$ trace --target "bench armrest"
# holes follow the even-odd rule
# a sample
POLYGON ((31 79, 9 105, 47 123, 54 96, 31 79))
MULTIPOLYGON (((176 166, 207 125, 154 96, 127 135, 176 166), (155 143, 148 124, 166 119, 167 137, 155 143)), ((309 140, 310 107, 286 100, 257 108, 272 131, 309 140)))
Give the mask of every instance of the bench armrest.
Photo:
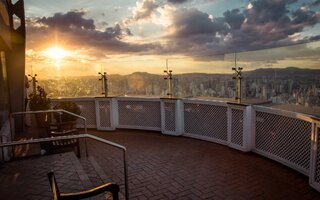
POLYGON ((50 173, 47 173, 52 191, 54 196, 53 199, 56 200, 75 200, 89 198, 95 196, 104 192, 111 192, 113 197, 113 200, 117 200, 119 199, 119 195, 118 194, 120 190, 119 185, 118 185, 114 183, 107 183, 99 186, 92 189, 79 192, 71 193, 60 193, 55 177, 53 172, 48 172, 50 173))

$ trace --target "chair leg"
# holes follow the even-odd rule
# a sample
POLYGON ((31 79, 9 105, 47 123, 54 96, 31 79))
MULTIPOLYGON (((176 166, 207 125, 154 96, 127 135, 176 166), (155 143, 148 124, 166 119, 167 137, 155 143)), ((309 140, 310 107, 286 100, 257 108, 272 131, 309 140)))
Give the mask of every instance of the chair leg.
POLYGON ((118 192, 112 192, 113 200, 119 200, 119 196, 118 192))
POLYGON ((47 174, 48 178, 50 183, 51 189, 53 193, 53 200, 59 200, 61 196, 60 197, 60 192, 58 188, 58 187, 54 174, 54 172, 50 172, 48 173, 47 174))
POLYGON ((76 144, 77 153, 77 157, 80 158, 81 157, 80 148, 79 140, 77 140, 77 146, 76 144))

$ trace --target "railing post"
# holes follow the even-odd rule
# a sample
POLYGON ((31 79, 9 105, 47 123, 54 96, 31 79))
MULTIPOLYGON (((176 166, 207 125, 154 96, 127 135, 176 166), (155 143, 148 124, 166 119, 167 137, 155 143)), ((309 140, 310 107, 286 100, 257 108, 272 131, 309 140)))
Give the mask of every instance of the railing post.
POLYGON ((227 139, 228 143, 228 146, 242 151, 247 152, 251 151, 253 146, 254 122, 252 106, 243 104, 228 103, 227 117, 228 119, 228 135, 227 139))
POLYGON ((164 134, 178 136, 182 134, 182 124, 181 111, 182 113, 181 105, 181 101, 178 99, 167 98, 163 98, 162 100, 161 98, 161 132, 164 134))
POLYGON ((184 112, 183 101, 180 99, 178 99, 176 103, 176 130, 179 135, 182 135, 184 131, 184 112))
POLYGON ((106 97, 100 97, 95 99, 96 109, 96 124, 97 130, 115 130, 115 126, 113 114, 114 114, 113 108, 114 106, 113 100, 114 102, 114 98, 106 97))
POLYGON ((318 120, 314 120, 314 121, 312 124, 311 144, 310 163, 309 182, 310 186, 311 186, 320 192, 320 152, 319 148, 320 141, 319 143, 320 125, 320 121, 318 120))
POLYGON ((118 103, 118 99, 115 97, 114 96, 111 100, 111 120, 112 128, 113 126, 115 130, 119 125, 119 116, 118 103))
POLYGON ((166 114, 165 109, 166 109, 165 107, 165 103, 163 99, 161 99, 160 105, 161 109, 160 107, 161 117, 161 130, 162 134, 166 134, 166 127, 165 123, 166 119, 165 112, 166 114))
POLYGON ((228 105, 227 108, 227 145, 230 147, 232 147, 231 141, 232 133, 232 114, 230 105, 228 105))
POLYGON ((101 126, 100 128, 101 121, 100 123, 101 120, 100 115, 101 117, 100 110, 100 102, 99 104, 100 100, 99 99, 95 99, 95 107, 96 123, 96 129, 99 130, 100 130, 101 126))
POLYGON ((250 105, 246 107, 244 112, 244 150, 247 152, 251 151, 253 149, 254 145, 255 126, 255 113, 252 105, 250 105))

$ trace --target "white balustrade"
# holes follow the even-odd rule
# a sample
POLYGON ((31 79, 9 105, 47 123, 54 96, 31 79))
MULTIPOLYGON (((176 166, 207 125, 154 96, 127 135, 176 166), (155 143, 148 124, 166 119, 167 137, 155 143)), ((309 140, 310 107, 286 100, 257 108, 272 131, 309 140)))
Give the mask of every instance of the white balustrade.
POLYGON ((164 134, 177 136, 181 135, 213 142, 225 145, 245 152, 252 151, 261 155, 279 162, 309 176, 311 186, 320 191, 320 120, 307 115, 260 106, 234 104, 217 101, 186 99, 133 98, 131 97, 115 97, 113 98, 82 98, 54 99, 53 103, 64 100, 77 102, 81 109, 81 116, 85 116, 89 128, 96 128, 99 130, 114 130, 117 128, 122 128, 152 130, 160 131, 164 134))

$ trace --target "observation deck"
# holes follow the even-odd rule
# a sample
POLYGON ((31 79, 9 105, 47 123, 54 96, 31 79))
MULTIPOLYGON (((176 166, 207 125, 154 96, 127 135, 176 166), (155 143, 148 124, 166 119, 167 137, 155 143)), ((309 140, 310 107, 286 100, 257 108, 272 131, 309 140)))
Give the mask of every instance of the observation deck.
MULTIPOLYGON (((87 119, 88 133, 122 145, 127 148, 128 174, 130 199, 291 199, 319 199, 320 167, 320 150, 318 137, 320 126, 319 119, 307 115, 260 106, 250 105, 244 105, 208 100, 116 97, 112 98, 83 98, 55 99, 53 103, 63 100, 75 101, 81 108, 81 115, 87 119)), ((33 158, 26 158, 2 164, 0 171, 0 180, 4 183, 0 187, 0 196, 12 199, 19 199, 19 194, 32 199, 50 199, 50 188, 45 173, 51 168, 59 168, 61 173, 57 178, 64 191, 75 190, 85 188, 85 183, 76 179, 88 179, 93 186, 100 182, 111 180, 119 184, 123 195, 124 191, 124 182, 121 153, 117 150, 92 140, 85 141, 89 154, 94 159, 82 160, 68 154, 55 154, 51 161, 42 162, 48 156, 40 156, 33 158), (71 167, 67 167, 67 162, 76 169, 83 170, 73 172, 71 167), (36 158, 41 164, 37 164, 36 158), (81 167, 74 163, 80 163, 81 167)), ((83 127, 79 120, 78 127, 83 127)))

